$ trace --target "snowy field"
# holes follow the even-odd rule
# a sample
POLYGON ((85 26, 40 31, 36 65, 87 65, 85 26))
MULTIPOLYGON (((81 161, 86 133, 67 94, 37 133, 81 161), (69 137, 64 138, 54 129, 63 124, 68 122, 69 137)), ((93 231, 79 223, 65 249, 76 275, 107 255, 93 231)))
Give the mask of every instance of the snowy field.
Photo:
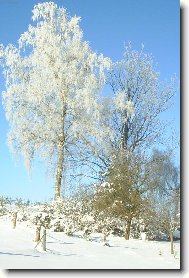
POLYGON ((0 218, 0 268, 3 269, 180 269, 180 242, 174 242, 176 252, 174 256, 170 254, 170 242, 161 242, 137 240, 132 239, 128 241, 121 237, 109 236, 108 241, 110 247, 103 245, 100 234, 93 234, 88 240, 81 238, 79 233, 75 234, 71 237, 61 233, 51 232, 47 230, 47 251, 45 252, 41 251, 39 246, 38 250, 34 249, 35 245, 33 241, 35 230, 24 223, 18 223, 16 229, 12 229, 10 221, 6 219, 0 218))

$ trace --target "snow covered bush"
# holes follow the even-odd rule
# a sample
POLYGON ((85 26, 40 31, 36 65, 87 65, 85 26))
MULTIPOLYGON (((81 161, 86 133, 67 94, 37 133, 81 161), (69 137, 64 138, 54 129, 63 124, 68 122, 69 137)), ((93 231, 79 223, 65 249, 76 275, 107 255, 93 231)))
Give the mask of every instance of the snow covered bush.
POLYGON ((0 207, 0 216, 6 215, 8 212, 8 210, 7 210, 5 205, 1 202, 0 207))

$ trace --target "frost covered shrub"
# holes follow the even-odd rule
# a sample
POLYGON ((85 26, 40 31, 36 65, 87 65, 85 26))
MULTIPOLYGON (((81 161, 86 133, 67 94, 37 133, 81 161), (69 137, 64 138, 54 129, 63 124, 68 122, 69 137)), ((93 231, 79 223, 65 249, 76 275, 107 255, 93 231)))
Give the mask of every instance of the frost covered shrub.
POLYGON ((58 221, 56 221, 54 222, 53 227, 54 232, 64 232, 64 227, 60 221, 59 219, 58 221))
POLYGON ((88 199, 86 201, 85 198, 81 199, 77 198, 69 198, 62 202, 55 202, 52 206, 48 205, 45 212, 51 212, 51 230, 57 232, 64 232, 69 235, 73 235, 74 233, 79 231, 83 231, 83 237, 87 238, 89 234, 94 232, 101 233, 107 236, 111 234, 118 236, 123 236, 125 228, 126 222, 118 217, 109 216, 104 212, 100 212, 96 210, 93 206, 93 201, 88 199))
POLYGON ((27 213, 26 212, 24 213, 20 213, 19 211, 17 219, 18 222, 24 222, 29 220, 29 217, 27 213))
POLYGON ((64 221, 65 230, 72 230, 72 232, 78 231, 82 231, 90 226, 94 219, 93 218, 90 201, 89 203, 85 202, 85 200, 80 200, 77 198, 70 198, 65 202, 63 211, 64 221))
POLYGON ((6 215, 8 212, 6 208, 1 206, 0 207, 0 216, 6 215))
POLYGON ((51 228, 51 219, 48 213, 44 212, 36 212, 38 213, 34 214, 32 221, 33 224, 35 225, 39 225, 45 227, 47 229, 51 228))
POLYGON ((99 213, 97 210, 95 213, 94 211, 94 221, 91 225, 91 230, 94 232, 101 233, 108 236, 108 235, 113 234, 113 235, 122 236, 124 232, 125 222, 115 217, 108 216, 102 212, 99 213))
POLYGON ((133 220, 132 218, 131 228, 131 232, 130 230, 131 236, 131 238, 135 239, 139 239, 141 237, 141 233, 140 222, 138 219, 134 218, 133 220))
MULTIPOLYGON (((30 204, 30 205, 23 204, 18 207, 14 204, 4 204, 0 206, 0 216, 6 215, 11 218, 11 212, 18 211, 18 221, 21 222, 25 221, 29 225, 33 227, 38 225, 43 226, 55 232, 63 232, 70 236, 79 231, 85 239, 90 239, 90 233, 101 233, 104 241, 110 235, 119 236, 124 237, 127 221, 121 217, 111 215, 105 210, 100 211, 95 209, 92 198, 86 198, 72 197, 58 202, 34 205, 30 204)), ((158 215, 152 215, 152 211, 145 215, 144 212, 141 217, 133 217, 131 224, 130 237, 136 239, 141 239, 141 232, 145 232, 148 240, 164 240, 168 239, 169 235, 163 228, 159 221, 158 215)))
POLYGON ((13 201, 13 200, 7 197, 5 197, 1 196, 0 199, 0 216, 8 215, 10 211, 10 207, 11 209, 10 205, 13 201))
POLYGON ((2 216, 6 214, 7 212, 7 210, 4 205, 4 200, 2 196, 0 199, 0 216, 2 216))
POLYGON ((36 226, 38 221, 40 221, 42 225, 46 225, 46 227, 51 229, 52 231, 59 232, 64 232, 70 235, 71 235, 76 231, 82 230, 85 228, 85 224, 82 218, 83 218, 84 213, 83 212, 83 207, 81 201, 72 198, 68 200, 55 202, 52 204, 47 204, 43 206, 40 206, 38 210, 33 216, 33 222, 36 226))

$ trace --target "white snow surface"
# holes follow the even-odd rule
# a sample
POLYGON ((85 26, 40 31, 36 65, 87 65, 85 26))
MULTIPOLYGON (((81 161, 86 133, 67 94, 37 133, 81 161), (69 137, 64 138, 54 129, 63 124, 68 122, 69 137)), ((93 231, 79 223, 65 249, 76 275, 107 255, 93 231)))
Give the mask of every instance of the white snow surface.
POLYGON ((110 246, 104 246, 102 239, 102 235, 97 233, 91 235, 87 240, 80 237, 82 233, 78 232, 73 235, 75 236, 68 236, 61 232, 52 232, 47 229, 47 252, 40 251, 40 247, 36 249, 34 248, 35 244, 33 241, 35 233, 35 227, 29 227, 25 222, 17 223, 16 229, 12 229, 10 220, 4 218, 0 218, 0 269, 180 269, 180 242, 176 241, 174 244, 176 252, 174 256, 170 254, 170 243, 131 239, 127 242, 124 238, 112 236, 108 236, 108 242, 110 246))

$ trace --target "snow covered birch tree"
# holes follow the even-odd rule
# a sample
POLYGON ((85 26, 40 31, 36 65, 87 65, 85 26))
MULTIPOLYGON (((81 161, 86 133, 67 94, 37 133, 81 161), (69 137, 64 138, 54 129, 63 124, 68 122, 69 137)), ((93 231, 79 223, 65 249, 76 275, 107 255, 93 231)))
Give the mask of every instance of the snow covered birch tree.
POLYGON ((83 41, 83 35, 79 25, 80 17, 70 17, 64 8, 60 8, 53 2, 44 2, 34 6, 32 19, 34 24, 29 26, 27 31, 20 36, 18 47, 11 45, 11 44, 6 47, 1 47, 1 56, 4 68, 4 73, 6 80, 6 90, 3 94, 3 100, 7 118, 10 124, 10 129, 8 137, 8 143, 13 152, 23 155, 27 168, 31 168, 33 159, 37 156, 46 162, 55 165, 56 169, 55 200, 61 197, 61 182, 66 158, 74 148, 75 144, 84 138, 93 138, 97 140, 102 136, 98 133, 98 129, 100 118, 100 93, 105 80, 105 71, 110 65, 110 60, 92 51, 88 42, 83 41))

